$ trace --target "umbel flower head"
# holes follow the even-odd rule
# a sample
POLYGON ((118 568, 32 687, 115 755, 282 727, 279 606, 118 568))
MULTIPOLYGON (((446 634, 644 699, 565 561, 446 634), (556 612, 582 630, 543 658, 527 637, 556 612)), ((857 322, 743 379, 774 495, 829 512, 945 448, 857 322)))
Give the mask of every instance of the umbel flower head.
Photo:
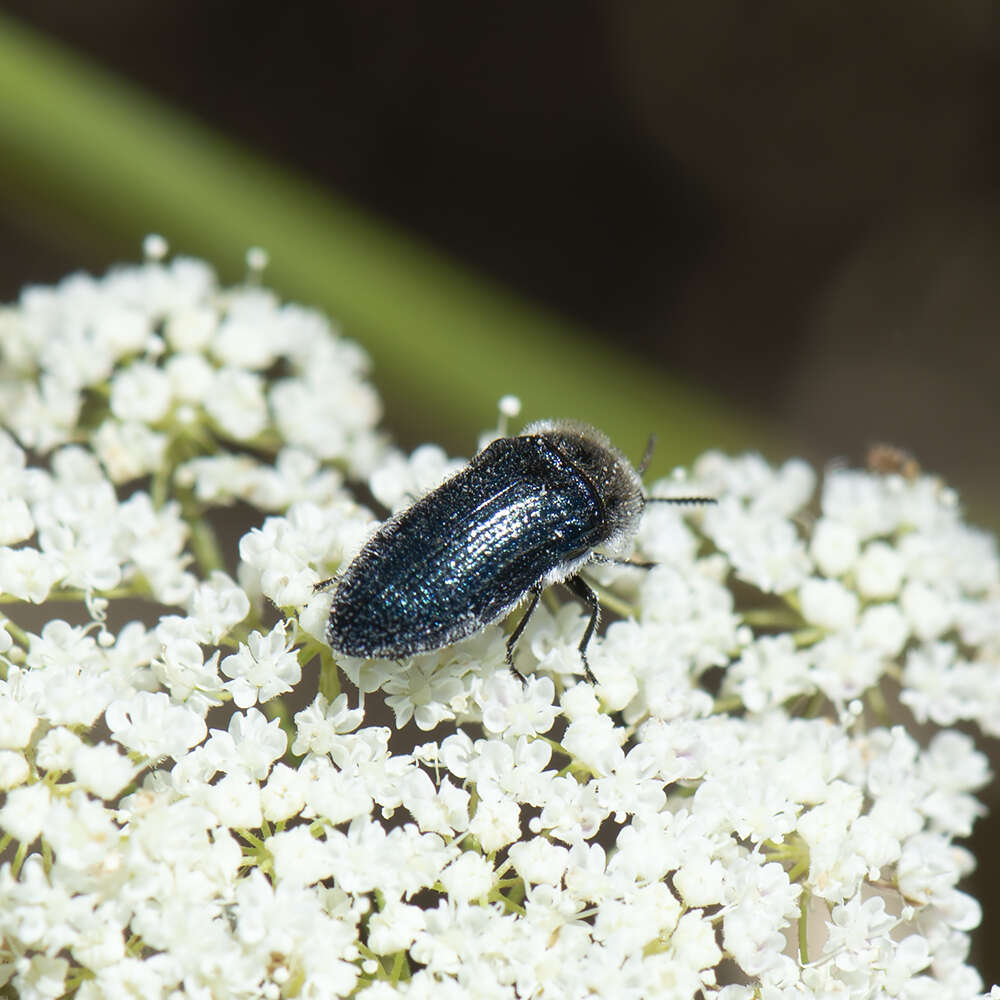
MULTIPOLYGON (((363 352, 315 312, 280 302, 256 280, 226 290, 202 261, 166 258, 154 241, 145 264, 28 289, 0 314, 0 983, 21 998, 443 997, 800 1000, 811 997, 970 1000, 985 988, 967 956, 980 905, 956 886, 975 860, 960 844, 984 810, 975 796, 991 776, 970 732, 1000 735, 1000 577, 995 539, 965 524, 956 495, 931 475, 829 468, 821 481, 805 462, 704 454, 687 473, 683 490, 718 497, 713 508, 649 507, 637 539, 637 557, 658 564, 647 572, 598 567, 602 603, 617 616, 589 649, 597 686, 585 682, 577 649, 585 613, 573 604, 540 606, 517 647, 523 685, 504 666, 505 629, 494 625, 460 644, 400 662, 335 659, 322 638, 331 596, 315 585, 345 567, 383 517, 358 501, 360 483, 387 509, 397 508, 462 466, 431 446, 403 455, 376 431, 380 411, 363 352), (238 544, 223 541, 219 508, 232 508, 248 525, 238 544)), ((674 479, 648 485, 652 496, 676 491, 674 479)))

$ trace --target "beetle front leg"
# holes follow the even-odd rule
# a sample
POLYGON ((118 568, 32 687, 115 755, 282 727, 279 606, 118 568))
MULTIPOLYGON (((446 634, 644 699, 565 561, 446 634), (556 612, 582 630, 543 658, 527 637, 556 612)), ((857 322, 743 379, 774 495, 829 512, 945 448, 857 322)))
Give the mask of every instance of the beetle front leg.
POLYGON ((566 580, 565 584, 591 611, 591 616, 582 639, 578 647, 583 664, 585 675, 592 684, 598 683, 594 675, 590 669, 586 654, 586 650, 599 622, 600 612, 600 606, 597 594, 581 576, 577 575, 566 580))
POLYGON ((509 637, 506 644, 506 663, 513 674, 524 684, 527 680, 514 665, 513 659, 514 649, 537 605, 541 592, 541 586, 531 588, 531 597, 525 613, 509 637))

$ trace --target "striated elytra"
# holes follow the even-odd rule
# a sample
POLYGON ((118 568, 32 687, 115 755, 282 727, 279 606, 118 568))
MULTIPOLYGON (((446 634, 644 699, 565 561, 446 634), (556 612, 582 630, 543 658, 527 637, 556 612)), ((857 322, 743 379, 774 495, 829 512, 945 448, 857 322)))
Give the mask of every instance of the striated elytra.
MULTIPOLYGON (((650 451, 637 471, 599 430, 573 421, 541 421, 528 426, 519 436, 496 439, 457 474, 382 525, 336 582, 326 636, 334 651, 355 657, 396 659, 450 645, 505 617, 527 597, 527 610, 507 641, 507 664, 513 669, 513 650, 545 587, 562 582, 590 609, 590 618, 579 647, 585 673, 593 681, 585 653, 600 617, 597 595, 578 573, 590 562, 619 562, 637 529, 646 503, 640 477, 650 451)), ((675 498, 668 502, 705 502, 700 498, 675 498)))

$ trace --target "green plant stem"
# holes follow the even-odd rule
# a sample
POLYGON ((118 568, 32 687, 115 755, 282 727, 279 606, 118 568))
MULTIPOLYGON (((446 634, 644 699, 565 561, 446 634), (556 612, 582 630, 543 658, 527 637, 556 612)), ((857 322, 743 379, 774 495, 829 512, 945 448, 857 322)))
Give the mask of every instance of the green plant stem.
POLYGON ((667 377, 645 358, 627 356, 620 348, 467 272, 433 250, 259 155, 225 139, 6 16, 0 16, 0 177, 6 200, 52 236, 99 246, 106 259, 133 257, 144 232, 163 232, 176 250, 196 253, 218 263, 228 281, 245 273, 244 254, 249 246, 265 246, 272 260, 265 279, 283 294, 326 309, 371 352, 377 366, 376 381, 387 400, 400 399, 400 413, 388 412, 389 423, 459 448, 471 448, 473 430, 493 423, 498 395, 514 391, 524 400, 526 417, 565 415, 590 419, 624 447, 638 452, 651 429, 662 436, 655 461, 663 471, 710 445, 732 449, 777 438, 711 395, 667 377))

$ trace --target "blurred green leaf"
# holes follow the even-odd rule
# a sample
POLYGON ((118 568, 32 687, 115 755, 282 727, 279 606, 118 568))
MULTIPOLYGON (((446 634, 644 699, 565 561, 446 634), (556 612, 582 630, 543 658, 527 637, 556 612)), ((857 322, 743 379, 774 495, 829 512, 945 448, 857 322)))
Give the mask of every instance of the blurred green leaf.
POLYGON ((668 377, 653 364, 615 349, 612 343, 525 302, 287 170, 279 168, 4 16, 0 16, 0 176, 4 200, 42 219, 50 234, 85 232, 120 256, 134 257, 145 232, 162 232, 175 250, 211 259, 229 280, 241 274, 246 248, 261 245, 271 254, 265 281, 283 294, 324 309, 369 350, 375 362, 375 382, 389 403, 388 423, 409 440, 428 435, 468 454, 478 429, 493 424, 497 397, 512 392, 525 401, 524 417, 569 416, 594 422, 637 458, 651 429, 661 440, 655 467, 664 469, 708 447, 758 447, 775 437, 709 394, 668 377))

